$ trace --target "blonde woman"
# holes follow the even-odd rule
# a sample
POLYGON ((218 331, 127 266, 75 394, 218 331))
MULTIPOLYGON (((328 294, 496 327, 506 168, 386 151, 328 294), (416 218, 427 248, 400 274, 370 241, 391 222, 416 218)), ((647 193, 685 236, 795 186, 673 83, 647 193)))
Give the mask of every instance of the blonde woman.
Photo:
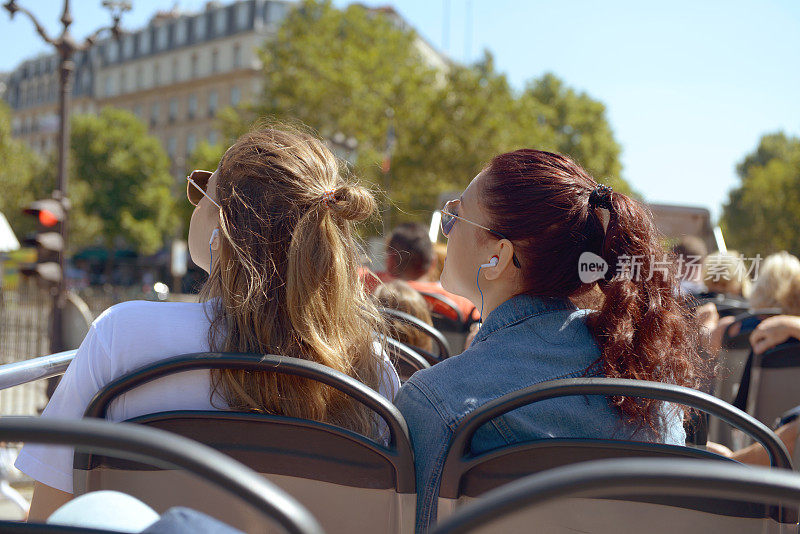
MULTIPOLYGON (((432 326, 432 318, 426 302, 420 293, 412 288, 408 283, 400 280, 393 280, 377 287, 373 295, 380 306, 400 311, 411 315, 432 326)), ((432 351, 432 339, 417 329, 399 321, 389 321, 392 337, 400 342, 428 351, 432 351)))
MULTIPOLYGON (((345 179, 332 153, 317 139, 304 133, 279 129, 261 129, 242 136, 224 155, 216 172, 195 171, 189 178, 187 195, 195 207, 189 227, 189 249, 193 261, 210 274, 200 303, 128 302, 111 307, 95 321, 42 417, 80 418, 93 395, 110 381, 138 367, 180 354, 209 351, 273 353, 314 361, 350 375, 392 399, 399 386, 399 378, 373 334, 385 328, 376 309, 365 294, 357 276, 358 254, 352 223, 369 218, 377 208, 369 191, 345 179)), ((374 437, 379 430, 370 411, 335 390, 301 378, 265 373, 216 370, 188 372, 158 380, 125 394, 110 407, 108 418, 117 421, 156 411, 229 409, 271 413, 333 423, 374 437)), ((72 497, 72 452, 70 448, 31 445, 24 447, 16 466, 37 481, 29 517, 40 521, 72 497)))
POLYGON ((800 259, 784 251, 766 257, 759 267, 757 277, 754 282, 750 297, 751 308, 757 309, 772 308, 783 308, 783 302, 793 278, 800 275, 800 259))

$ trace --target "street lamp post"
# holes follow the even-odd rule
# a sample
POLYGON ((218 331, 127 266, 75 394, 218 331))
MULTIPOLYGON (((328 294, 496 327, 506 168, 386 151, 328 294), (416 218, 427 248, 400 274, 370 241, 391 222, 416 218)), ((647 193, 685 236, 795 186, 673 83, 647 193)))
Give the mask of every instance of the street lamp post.
POLYGON ((120 22, 122 13, 131 9, 130 1, 104 0, 102 5, 111 11, 113 24, 99 29, 80 43, 76 42, 68 29, 73 21, 70 9, 70 0, 65 0, 62 14, 60 20, 63 26, 62 34, 56 38, 51 38, 33 14, 28 10, 18 5, 16 0, 8 0, 3 6, 9 13, 12 19, 17 12, 24 14, 32 21, 38 34, 48 43, 55 47, 60 59, 59 88, 58 178, 57 186, 53 193, 53 198, 60 202, 63 208, 64 216, 61 222, 61 230, 64 246, 59 256, 59 265, 61 269, 61 276, 55 287, 55 297, 51 321, 50 338, 50 351, 55 352, 65 350, 63 338, 63 313, 66 301, 66 259, 68 236, 68 216, 70 205, 67 193, 68 187, 68 166, 70 105, 74 68, 73 57, 76 52, 88 50, 102 33, 109 30, 116 39, 121 35, 120 22))

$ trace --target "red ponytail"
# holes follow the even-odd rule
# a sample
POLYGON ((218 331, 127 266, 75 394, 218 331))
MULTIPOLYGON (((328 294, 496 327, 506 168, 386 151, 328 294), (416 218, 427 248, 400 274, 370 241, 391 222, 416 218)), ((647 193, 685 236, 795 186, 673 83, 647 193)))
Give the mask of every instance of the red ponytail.
MULTIPOLYGON (((699 330, 691 311, 677 291, 674 263, 667 255, 648 210, 638 202, 620 193, 598 190, 598 184, 579 165, 561 155, 535 150, 519 150, 495 157, 485 170, 483 210, 489 215, 489 225, 512 241, 522 265, 523 293, 537 296, 576 297, 587 293, 598 284, 604 295, 586 321, 601 350, 600 367, 605 377, 650 380, 697 388, 702 384, 704 364, 698 352, 699 330), (593 252, 608 263, 610 279, 584 284, 579 277, 579 257, 584 252, 593 252), (636 267, 631 271, 619 274, 616 269, 622 263, 636 267), (604 208, 608 209, 608 227, 603 228, 604 208)), ((661 402, 645 399, 622 397, 612 400, 630 420, 661 430, 662 422, 657 409, 661 402)))

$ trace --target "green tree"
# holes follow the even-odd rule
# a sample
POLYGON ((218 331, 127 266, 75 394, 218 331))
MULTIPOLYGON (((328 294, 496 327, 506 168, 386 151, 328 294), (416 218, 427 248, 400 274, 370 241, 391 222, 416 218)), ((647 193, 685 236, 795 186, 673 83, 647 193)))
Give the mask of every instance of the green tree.
POLYGON ((73 204, 71 224, 71 247, 101 243, 110 250, 126 245, 143 254, 152 254, 162 247, 168 237, 176 236, 181 224, 175 211, 174 181, 169 172, 169 160, 158 139, 148 134, 146 126, 131 113, 123 110, 106 108, 98 115, 77 115, 72 122, 71 145, 71 170, 70 197, 73 204))
POLYGON ((52 185, 41 179, 44 169, 44 162, 22 142, 12 138, 11 117, 10 111, 5 103, 0 102, 0 160, 2 164, 0 168, 0 211, 5 215, 18 238, 22 238, 27 233, 34 231, 36 227, 35 221, 30 217, 22 214, 22 209, 40 195, 45 196, 51 193, 47 186, 52 185))
POLYGON ((728 202, 724 205, 721 223, 731 247, 750 255, 759 253, 763 256, 776 251, 786 250, 794 254, 800 254, 800 234, 796 230, 800 225, 800 138, 786 136, 783 132, 763 136, 754 152, 747 155, 737 167, 740 184, 730 192, 728 202))
POLYGON ((496 72, 491 54, 472 66, 449 64, 437 70, 423 57, 418 36, 389 17, 355 4, 343 10, 335 9, 329 0, 305 0, 289 14, 275 37, 266 42, 261 52, 266 87, 260 100, 252 106, 221 117, 222 130, 232 139, 260 116, 305 123, 330 140, 339 132, 358 141, 356 173, 374 184, 383 185, 381 166, 387 144, 387 132, 392 126, 396 137, 392 159, 390 195, 396 209, 392 220, 426 218, 441 192, 462 189, 492 156, 505 151, 532 146, 569 152, 601 179, 607 179, 620 190, 630 190, 620 176, 619 147, 614 140, 602 104, 570 89, 553 76, 532 84, 521 95, 513 90, 504 74, 496 72))
POLYGON ((741 163, 737 165, 737 174, 742 180, 746 180, 751 170, 756 167, 763 167, 773 160, 788 161, 797 161, 800 156, 800 144, 798 144, 797 139, 789 137, 783 132, 778 132, 762 136, 758 146, 755 151, 745 156, 741 163))
POLYGON ((551 72, 529 82, 520 98, 521 104, 525 107, 530 107, 529 116, 536 112, 536 122, 553 135, 550 140, 552 150, 568 155, 589 171, 597 180, 611 185, 614 189, 627 194, 634 194, 630 186, 621 176, 622 167, 619 160, 621 148, 615 140, 609 123, 605 115, 605 105, 584 93, 579 93, 568 87, 551 72))

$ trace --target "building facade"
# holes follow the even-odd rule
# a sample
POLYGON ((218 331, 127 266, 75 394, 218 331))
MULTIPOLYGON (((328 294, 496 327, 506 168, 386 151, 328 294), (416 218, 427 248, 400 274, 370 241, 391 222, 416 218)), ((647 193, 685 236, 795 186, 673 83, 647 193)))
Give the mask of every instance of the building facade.
MULTIPOLYGON (((243 0, 224 5, 218 2, 209 2, 201 13, 187 13, 174 10, 157 13, 145 28, 124 34, 120 40, 108 39, 99 42, 89 51, 76 53, 72 113, 94 113, 106 106, 126 109, 137 115, 161 141, 171 160, 173 173, 180 176, 186 170, 187 158, 201 141, 217 142, 219 133, 215 130, 215 117, 220 109, 254 98, 262 89, 261 67, 257 52, 266 38, 275 33, 293 3, 281 0, 243 0)), ((12 133, 42 155, 55 149, 58 126, 58 57, 53 53, 25 61, 5 78, 5 98, 13 110, 12 133)))

